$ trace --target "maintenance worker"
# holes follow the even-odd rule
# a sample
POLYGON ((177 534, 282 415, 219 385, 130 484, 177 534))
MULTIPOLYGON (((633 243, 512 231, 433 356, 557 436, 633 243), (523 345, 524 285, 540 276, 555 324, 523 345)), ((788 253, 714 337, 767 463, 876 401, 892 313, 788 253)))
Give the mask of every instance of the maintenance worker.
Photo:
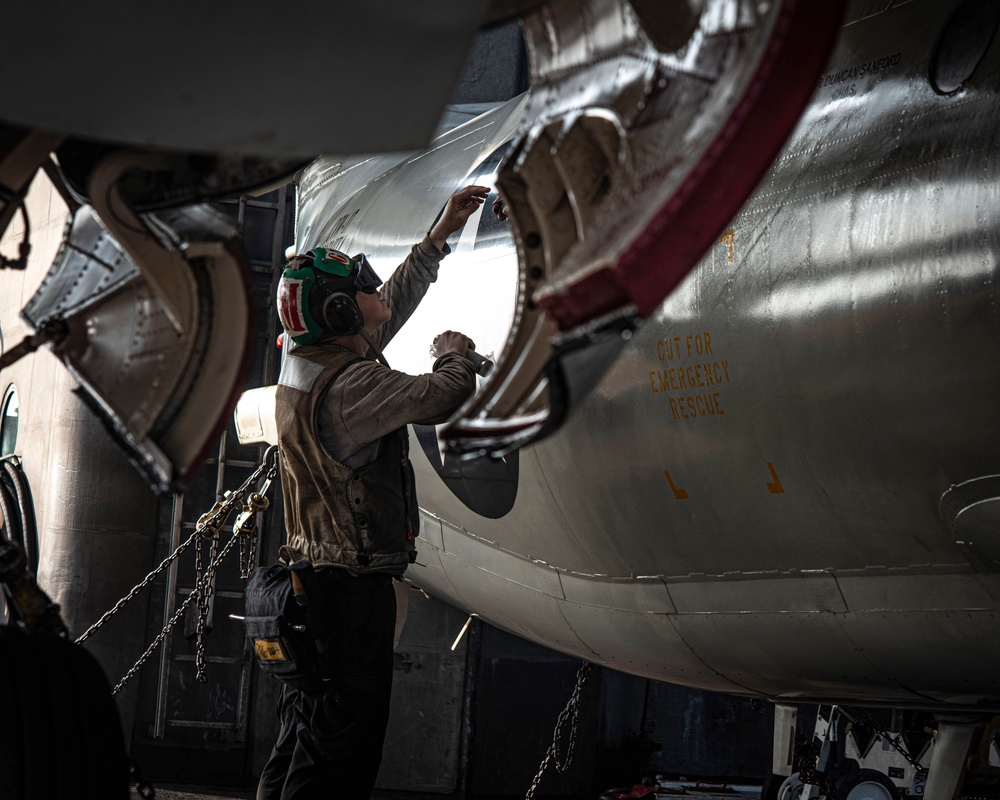
POLYGON ((463 334, 447 330, 438 337, 433 372, 414 376, 388 368, 380 351, 404 324, 437 276, 440 261, 450 250, 445 242, 485 201, 489 188, 471 185, 453 194, 432 229, 379 291, 380 280, 363 256, 349 257, 333 249, 317 248, 291 259, 278 288, 279 315, 286 333, 298 345, 285 356, 275 400, 288 542, 279 552, 283 562, 311 561, 319 596, 318 603, 331 648, 333 671, 314 692, 284 684, 279 702, 280 733, 259 781, 257 800, 302 800, 306 798, 369 799, 379 770, 389 713, 396 604, 393 583, 414 559, 419 522, 413 474, 408 457, 408 423, 433 424, 446 420, 475 390, 476 370, 466 355, 475 343, 463 334))

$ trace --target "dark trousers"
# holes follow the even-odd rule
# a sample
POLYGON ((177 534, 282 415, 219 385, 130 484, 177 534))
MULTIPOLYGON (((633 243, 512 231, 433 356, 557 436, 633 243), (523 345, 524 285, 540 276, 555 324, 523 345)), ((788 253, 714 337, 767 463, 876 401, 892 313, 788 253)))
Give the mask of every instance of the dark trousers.
POLYGON ((379 769, 388 718, 392 679, 392 652, 396 610, 394 589, 388 575, 351 577, 336 569, 317 570, 322 588, 322 614, 329 623, 330 645, 335 652, 336 676, 319 692, 308 692, 283 685, 278 705, 280 725, 279 736, 260 778, 256 800, 311 800, 315 798, 346 800, 367 800, 371 795, 379 769))

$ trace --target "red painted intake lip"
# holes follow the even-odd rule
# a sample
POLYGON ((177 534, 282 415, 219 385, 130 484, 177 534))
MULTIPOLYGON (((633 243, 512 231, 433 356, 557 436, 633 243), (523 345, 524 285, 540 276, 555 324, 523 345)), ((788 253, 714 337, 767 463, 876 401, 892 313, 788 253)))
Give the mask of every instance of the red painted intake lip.
POLYGON ((648 317, 696 265, 754 191, 797 124, 816 87, 817 79, 826 65, 844 13, 845 1, 784 0, 757 69, 738 103, 699 160, 641 234, 613 265, 588 273, 557 291, 539 298, 539 305, 563 333, 631 304, 642 317, 648 317))

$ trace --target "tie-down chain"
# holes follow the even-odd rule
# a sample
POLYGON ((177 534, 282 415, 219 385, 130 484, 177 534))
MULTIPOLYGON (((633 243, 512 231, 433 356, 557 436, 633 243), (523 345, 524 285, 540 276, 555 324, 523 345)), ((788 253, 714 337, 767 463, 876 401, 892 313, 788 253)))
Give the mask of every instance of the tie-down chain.
POLYGON ((241 545, 241 576, 246 577, 253 565, 257 548, 257 528, 256 512, 265 510, 269 504, 266 494, 278 473, 278 448, 272 445, 266 451, 260 465, 235 491, 228 492, 210 510, 199 518, 195 531, 124 597, 76 640, 78 644, 86 640, 126 605, 167 568, 192 544, 196 542, 196 586, 133 666, 113 689, 113 694, 117 694, 138 671, 176 625, 193 602, 199 601, 198 633, 198 679, 204 683, 204 636, 215 573, 222 562, 238 541, 241 545), (226 520, 237 506, 241 510, 233 526, 233 536, 220 550, 218 545, 221 531, 226 520), (202 543, 207 540, 211 542, 208 567, 203 564, 202 543), (256 492, 252 489, 262 478, 264 482, 256 492))

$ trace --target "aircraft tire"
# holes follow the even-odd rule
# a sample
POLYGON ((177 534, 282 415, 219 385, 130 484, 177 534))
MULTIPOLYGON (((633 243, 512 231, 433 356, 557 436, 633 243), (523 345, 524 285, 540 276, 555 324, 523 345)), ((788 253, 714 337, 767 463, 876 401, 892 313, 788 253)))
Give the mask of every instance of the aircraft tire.
POLYGON ((893 782, 882 772, 871 769, 861 769, 850 773, 841 779, 836 786, 836 800, 899 800, 899 791, 893 782))
POLYGON ((777 800, 778 792, 779 789, 786 779, 786 776, 779 775, 772 773, 765 781, 763 785, 760 800, 777 800))
POLYGON ((804 787, 797 771, 790 776, 772 775, 764 785, 761 796, 761 800, 799 800, 804 787))

